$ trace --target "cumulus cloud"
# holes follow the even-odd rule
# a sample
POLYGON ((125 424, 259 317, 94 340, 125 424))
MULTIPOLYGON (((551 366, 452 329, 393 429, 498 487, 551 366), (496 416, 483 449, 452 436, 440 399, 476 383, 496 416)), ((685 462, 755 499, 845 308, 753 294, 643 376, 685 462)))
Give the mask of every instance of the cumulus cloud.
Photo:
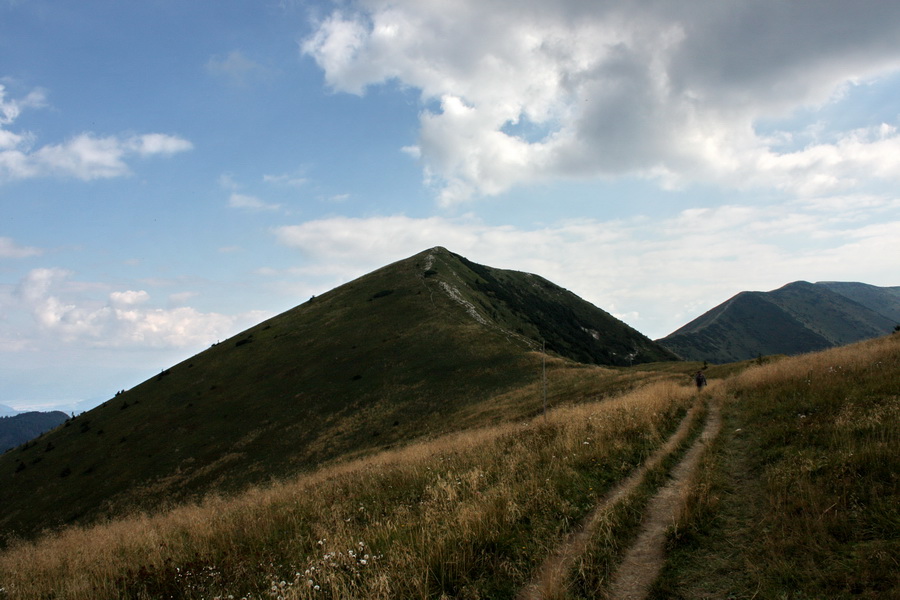
MULTIPOLYGON (((19 308, 28 311, 42 334, 59 341, 94 347, 119 348, 183 348, 205 344, 234 333, 238 327, 248 325, 263 317, 261 313, 254 312, 233 316, 216 313, 203 313, 191 307, 181 306, 166 309, 150 306, 152 296, 145 290, 111 291, 104 302, 82 292, 101 287, 72 280, 73 272, 55 268, 38 268, 30 271, 20 282, 14 295, 19 308)), ((182 301, 192 297, 187 294, 172 296, 182 301)))
POLYGON ((28 93, 24 98, 18 99, 7 99, 6 94, 6 86, 0 82, 0 126, 5 126, 11 124, 17 119, 23 109, 28 108, 39 108, 46 105, 46 93, 41 89, 35 89, 28 93))
POLYGON ((132 172, 127 160, 136 157, 168 156, 192 149, 192 144, 181 137, 159 133, 123 136, 100 136, 87 132, 78 134, 62 143, 48 144, 35 148, 35 136, 29 132, 14 132, 8 128, 19 116, 23 109, 45 106, 45 97, 43 91, 33 91, 22 99, 7 99, 5 87, 0 83, 0 182, 50 176, 72 177, 86 181, 90 180, 125 176, 132 172))
POLYGON ((149 293, 143 290, 136 291, 132 290, 110 293, 110 303, 114 306, 129 306, 146 303, 150 298, 149 293))
POLYGON ((508 226, 491 226, 473 218, 384 216, 367 218, 334 217, 276 229, 274 233, 282 244, 300 251, 309 266, 296 268, 294 276, 318 278, 332 286, 439 244, 483 264, 538 273, 575 292, 653 337, 661 337, 736 293, 748 289, 769 290, 799 279, 863 281, 877 285, 895 285, 895 261, 900 252, 900 221, 896 220, 897 199, 846 198, 842 210, 806 201, 767 206, 734 204, 711 208, 686 209, 666 219, 651 221, 642 217, 611 221, 584 219, 527 229, 508 226), (807 240, 805 249, 798 251, 794 245, 798 236, 807 240), (864 220, 859 219, 863 206, 870 216, 864 220))
POLYGON ((850 187, 860 175, 898 179, 898 155, 881 152, 900 140, 892 128, 879 139, 848 132, 800 151, 780 152, 772 137, 757 132, 758 120, 786 117, 798 108, 822 106, 835 98, 846 85, 900 69, 900 4, 870 2, 863 11, 857 3, 841 0, 811 4, 766 0, 665 2, 493 1, 461 0, 452 4, 417 0, 361 0, 339 5, 302 44, 302 51, 316 60, 332 89, 362 95, 367 87, 393 81, 421 90, 423 102, 418 143, 406 150, 422 160, 427 180, 438 188, 441 202, 450 204, 478 195, 498 194, 518 184, 561 178, 636 175, 658 179, 665 186, 677 186, 701 179, 731 186, 765 185, 811 194, 850 187))

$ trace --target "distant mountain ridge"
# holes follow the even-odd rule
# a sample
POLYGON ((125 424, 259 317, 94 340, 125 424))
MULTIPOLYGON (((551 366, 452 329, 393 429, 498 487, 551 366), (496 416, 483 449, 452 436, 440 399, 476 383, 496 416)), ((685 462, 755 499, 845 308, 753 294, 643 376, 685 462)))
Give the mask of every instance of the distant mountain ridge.
POLYGON ((45 432, 50 430, 66 421, 69 416, 60 411, 46 412, 33 411, 16 414, 12 416, 0 416, 0 453, 10 449, 25 443, 45 432))
POLYGON ((410 440, 533 413, 541 403, 526 407, 499 405, 497 399, 540 381, 543 346, 559 360, 601 365, 625 365, 676 359, 675 355, 601 309, 537 275, 479 265, 439 246, 369 273, 223 341, 69 421, 27 448, 18 448, 0 456, 0 536, 13 530, 23 534, 65 523, 83 522, 122 510, 149 508, 215 491, 225 493, 315 467, 327 461, 387 447, 410 440))
POLYGON ((890 319, 896 323, 900 323, 900 286, 890 287, 881 287, 855 282, 819 282, 815 285, 821 285, 855 301, 880 314, 890 319))
POLYGON ((685 360, 706 360, 716 363, 739 361, 772 354, 797 354, 824 349, 889 334, 900 321, 900 287, 879 287, 857 282, 827 282, 813 283, 798 281, 769 292, 741 292, 665 337, 657 341, 685 360))

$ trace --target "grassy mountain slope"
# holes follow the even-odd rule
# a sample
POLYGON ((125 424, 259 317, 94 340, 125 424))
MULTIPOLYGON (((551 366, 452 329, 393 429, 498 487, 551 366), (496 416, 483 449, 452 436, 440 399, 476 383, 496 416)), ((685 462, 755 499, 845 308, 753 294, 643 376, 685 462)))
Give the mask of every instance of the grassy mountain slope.
POLYGON ((816 285, 825 287, 857 302, 897 323, 900 323, 900 286, 890 287, 881 287, 855 282, 818 282, 816 285))
MULTIPOLYGON (((333 459, 389 447, 416 438, 534 414, 542 404, 537 384, 541 371, 540 338, 561 356, 596 363, 624 364, 630 351, 636 362, 667 359, 671 354, 600 310, 534 275, 481 267, 438 247, 378 270, 320 296, 218 344, 72 420, 26 448, 18 448, 0 456, 0 531, 26 533, 64 523, 83 522, 134 508, 153 508, 216 490, 226 492, 297 473, 333 459), (533 385, 530 397, 516 393, 533 385)), ((657 376, 647 371, 625 378, 609 370, 610 386, 629 386, 632 379, 657 376)))
MULTIPOLYGON (((669 562, 653 598, 894 598, 900 590, 898 570, 900 495, 898 444, 900 440, 900 334, 837 349, 747 366, 723 380, 713 380, 699 399, 691 386, 661 380, 600 401, 556 408, 545 417, 473 429, 340 464, 228 499, 213 497, 154 516, 138 515, 86 529, 75 528, 0 551, 1 600, 125 598, 281 597, 291 599, 515 598, 544 562, 609 491, 662 444, 691 404, 702 408, 704 400, 720 403, 725 426, 708 450, 668 539, 669 562)), ((556 598, 606 598, 610 576, 633 539, 649 497, 667 477, 665 464, 615 509, 603 513, 592 539, 566 576, 568 587, 556 598)), ((597 396, 606 388, 606 370, 555 362, 554 380, 567 372, 568 395, 597 396)))
MULTIPOLYGON (((826 285, 795 282, 770 292, 742 292, 658 341, 683 358, 690 360, 706 360, 721 363, 750 359, 759 355, 784 354, 790 355, 819 350, 884 335, 892 330, 894 322, 889 318, 856 301, 847 295, 834 291, 826 285)), ((845 289, 853 289, 854 283, 845 289)))
POLYGON ((568 291, 539 276, 478 265, 462 257, 456 256, 476 277, 471 285, 480 295, 479 301, 491 320, 501 327, 526 336, 533 341, 545 340, 547 350, 583 363, 621 366, 676 359, 677 357, 622 322, 568 291))
POLYGON ((900 443, 900 335, 896 335, 784 360, 744 371, 726 383, 725 424, 687 495, 688 503, 671 531, 669 564, 660 577, 651 599, 738 598, 900 598, 900 570, 896 569, 900 548, 900 461, 896 449, 900 443))

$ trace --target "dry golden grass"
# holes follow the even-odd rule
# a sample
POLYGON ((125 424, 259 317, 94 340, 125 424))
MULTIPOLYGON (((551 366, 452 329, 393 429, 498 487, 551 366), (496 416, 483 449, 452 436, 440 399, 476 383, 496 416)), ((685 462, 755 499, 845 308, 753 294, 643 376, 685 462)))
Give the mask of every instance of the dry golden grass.
MULTIPOLYGON (((212 497, 155 514, 138 514, 90 528, 71 528, 32 542, 16 542, 0 555, 0 596, 3 600, 49 598, 373 598, 513 598, 547 556, 609 490, 654 451, 675 427, 697 393, 689 386, 660 380, 600 401, 560 407, 568 393, 578 402, 633 385, 628 379, 610 385, 609 373, 553 364, 557 386, 549 415, 444 436, 364 458, 332 464, 315 472, 230 498, 212 497)), ((900 335, 854 346, 752 366, 710 389, 709 394, 724 392, 725 430, 706 454, 670 540, 671 562, 654 592, 656 598, 889 597, 900 590, 900 477, 900 335)), ((653 486, 652 482, 601 525, 566 597, 587 597, 602 592, 610 569, 653 486)), ((497 398, 498 412, 527 398, 534 407, 534 388, 497 398)))
MULTIPOLYGON (((690 387, 659 381, 608 400, 558 408, 527 421, 474 430, 335 465, 291 481, 249 491, 231 499, 213 497, 154 515, 140 514, 89 528, 71 528, 32 542, 19 542, 0 554, 0 598, 213 598, 217 597, 354 598, 511 598, 567 530, 576 525, 601 495, 651 453, 676 426, 695 393, 690 387)), ((585 369, 578 376, 590 379, 593 371, 585 369)))

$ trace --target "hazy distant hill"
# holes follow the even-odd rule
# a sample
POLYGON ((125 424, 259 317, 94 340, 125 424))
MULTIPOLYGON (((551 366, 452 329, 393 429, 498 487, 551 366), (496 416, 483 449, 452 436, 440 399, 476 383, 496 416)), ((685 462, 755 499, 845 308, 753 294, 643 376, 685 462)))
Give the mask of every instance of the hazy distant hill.
POLYGON ((0 456, 0 530, 26 532, 60 523, 82 521, 129 505, 151 507, 215 489, 226 491, 284 476, 351 453, 386 447, 427 434, 463 429, 510 416, 498 413, 496 398, 540 378, 542 341, 550 353, 584 363, 619 365, 675 359, 672 353, 593 305, 539 276, 478 265, 442 248, 434 248, 359 278, 224 341, 117 396, 43 437, 40 444, 0 456))
POLYGON ((686 360, 706 360, 717 363, 737 361, 772 354, 796 354, 828 348, 888 334, 900 320, 900 287, 882 288, 860 283, 825 282, 813 284, 800 281, 769 292, 742 292, 658 341, 686 360))
POLYGON ((26 412, 10 416, 0 417, 0 452, 16 447, 63 423, 69 417, 65 413, 58 411, 52 412, 26 412))

